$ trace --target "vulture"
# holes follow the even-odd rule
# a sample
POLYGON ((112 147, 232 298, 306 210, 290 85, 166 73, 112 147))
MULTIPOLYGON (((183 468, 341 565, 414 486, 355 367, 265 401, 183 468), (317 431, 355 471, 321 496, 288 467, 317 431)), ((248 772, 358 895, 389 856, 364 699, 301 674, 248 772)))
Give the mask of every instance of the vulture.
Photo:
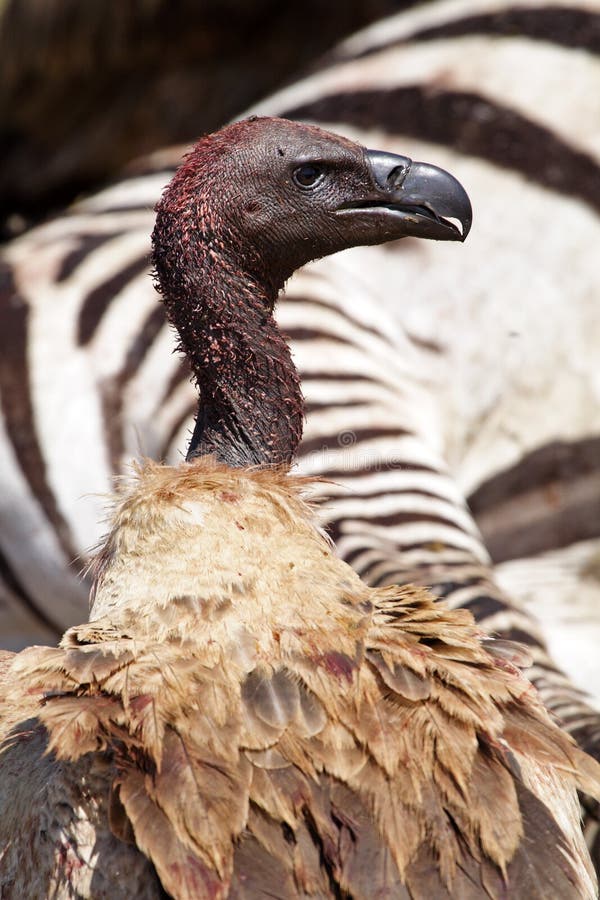
POLYGON ((274 303, 288 276, 306 261, 352 246, 385 242, 406 236, 463 241, 471 225, 471 207, 465 191, 451 175, 435 166, 365 148, 323 130, 280 119, 253 117, 201 139, 184 161, 158 204, 152 247, 157 283, 202 397, 187 459, 176 468, 145 461, 118 486, 107 538, 95 556, 90 622, 67 630, 58 648, 35 647, 0 658, 0 895, 4 898, 291 898, 437 898, 592 899, 597 888, 580 827, 577 788, 600 799, 600 770, 550 718, 521 669, 528 661, 518 645, 481 637, 468 610, 450 610, 423 589, 408 585, 370 589, 335 552, 306 498, 310 483, 289 471, 302 432, 303 406, 300 384, 284 337, 273 320, 274 303))

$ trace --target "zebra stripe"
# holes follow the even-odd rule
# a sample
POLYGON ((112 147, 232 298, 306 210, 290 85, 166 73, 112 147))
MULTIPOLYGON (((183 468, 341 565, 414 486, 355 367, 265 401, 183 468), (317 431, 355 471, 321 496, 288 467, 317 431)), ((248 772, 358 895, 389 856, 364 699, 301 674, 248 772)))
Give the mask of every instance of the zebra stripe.
MULTIPOLYGON (((415 42, 486 34, 513 38, 517 36, 535 41, 543 41, 568 48, 588 50, 593 53, 600 53, 600 29, 595 11, 571 7, 566 4, 553 6, 546 4, 537 8, 529 4, 520 6, 516 3, 508 7, 472 15, 465 15, 454 20, 450 19, 442 24, 433 24, 415 28, 408 35, 403 28, 404 33, 352 53, 353 40, 349 40, 336 54, 336 59, 343 59, 349 55, 357 60, 377 52, 384 46, 388 49, 405 43, 409 40, 415 42)), ((406 15, 401 24, 405 25, 406 15)))
POLYGON ((411 9, 383 19, 367 27, 341 43, 331 56, 336 59, 358 59, 385 46, 389 47, 410 40, 429 39, 442 36, 453 36, 476 31, 549 42, 561 46, 592 49, 598 45, 597 0, 498 0, 438 0, 432 3, 417 3, 411 9))
POLYGON ((481 484, 469 497, 469 505, 482 531, 487 548, 495 562, 530 556, 595 538, 598 534, 598 515, 600 511, 600 472, 597 465, 600 455, 600 437, 591 437, 572 442, 553 442, 524 455, 518 465, 509 470, 498 473, 481 484), (516 526, 518 510, 521 520, 516 526))

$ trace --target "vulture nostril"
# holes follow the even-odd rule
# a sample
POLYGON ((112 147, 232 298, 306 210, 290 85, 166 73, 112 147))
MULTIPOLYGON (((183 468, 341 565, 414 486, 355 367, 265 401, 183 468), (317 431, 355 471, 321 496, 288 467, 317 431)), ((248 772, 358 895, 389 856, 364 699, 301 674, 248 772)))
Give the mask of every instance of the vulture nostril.
POLYGON ((408 165, 398 165, 391 170, 387 178, 387 186, 391 189, 401 186, 409 170, 410 166, 408 165))

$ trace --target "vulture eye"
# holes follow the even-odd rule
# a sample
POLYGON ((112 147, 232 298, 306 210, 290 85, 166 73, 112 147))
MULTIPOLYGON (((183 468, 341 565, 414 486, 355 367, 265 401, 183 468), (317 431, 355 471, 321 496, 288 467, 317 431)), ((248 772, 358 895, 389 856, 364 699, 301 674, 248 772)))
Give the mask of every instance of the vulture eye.
POLYGON ((321 167, 315 164, 307 163, 295 169, 292 176, 295 183, 302 188, 310 188, 316 185, 323 177, 324 171, 321 167))

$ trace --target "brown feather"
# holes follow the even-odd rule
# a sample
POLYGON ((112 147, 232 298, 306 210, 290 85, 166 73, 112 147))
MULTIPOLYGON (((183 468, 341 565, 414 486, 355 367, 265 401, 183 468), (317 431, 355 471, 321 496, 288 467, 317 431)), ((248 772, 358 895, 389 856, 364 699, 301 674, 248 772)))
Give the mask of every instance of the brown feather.
MULTIPOLYGON (((91 623, 68 631, 59 650, 31 649, 14 659, 4 684, 5 732, 14 731, 0 757, 0 775, 10 783, 11 754, 27 728, 21 712, 30 710, 47 730, 57 788, 75 778, 81 759, 103 760, 107 819, 125 851, 151 859, 164 889, 177 898, 331 897, 468 898, 594 897, 594 887, 577 817, 576 787, 600 793, 600 766, 580 752, 544 711, 530 685, 501 651, 499 660, 486 650, 468 613, 450 611, 419 588, 368 589, 336 556, 314 526, 299 494, 303 485, 277 472, 237 472, 202 460, 173 470, 148 464, 121 499, 103 555, 91 623), (234 525, 243 519, 261 533, 258 541, 234 525), (224 490, 237 496, 235 504, 218 500, 224 490), (164 615, 171 601, 178 615, 164 615), (186 546, 184 566, 178 548, 186 546)), ((0 820, 0 843, 10 839, 0 820)))
POLYGON ((152 801, 148 793, 144 775, 140 772, 131 771, 119 784, 121 801, 131 823, 137 846, 150 858, 156 867, 162 885, 172 896, 182 900, 219 900, 226 896, 227 886, 212 868, 199 859, 184 842, 180 840, 173 825, 157 803, 152 801))
POLYGON ((306 896, 298 892, 294 879, 291 865, 286 865, 277 854, 271 853, 251 834, 246 834, 235 850, 234 874, 229 895, 230 900, 281 900, 299 900, 306 896))

